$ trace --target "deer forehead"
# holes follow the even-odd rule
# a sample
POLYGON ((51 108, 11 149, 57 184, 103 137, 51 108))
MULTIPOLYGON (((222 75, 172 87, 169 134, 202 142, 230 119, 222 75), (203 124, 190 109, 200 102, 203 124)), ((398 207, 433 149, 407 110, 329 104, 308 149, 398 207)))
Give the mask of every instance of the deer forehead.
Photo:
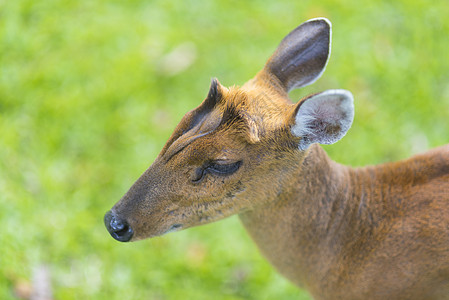
POLYGON ((286 113, 288 110, 288 104, 284 102, 279 102, 273 101, 273 97, 268 93, 261 91, 243 89, 238 87, 226 88, 222 86, 215 87, 213 82, 211 89, 217 91, 209 92, 208 96, 201 105, 188 113, 178 125, 171 139, 167 142, 166 149, 162 151, 164 156, 170 157, 181 151, 194 142, 201 147, 208 146, 210 150, 215 149, 206 141, 211 140, 216 144, 212 146, 229 144, 237 141, 252 144, 259 142, 265 136, 286 125, 286 113))

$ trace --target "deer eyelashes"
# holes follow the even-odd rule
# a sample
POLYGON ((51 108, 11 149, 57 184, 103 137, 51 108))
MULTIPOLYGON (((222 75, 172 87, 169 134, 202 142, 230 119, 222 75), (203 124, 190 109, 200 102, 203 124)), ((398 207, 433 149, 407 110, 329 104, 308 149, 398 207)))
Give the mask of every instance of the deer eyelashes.
POLYGON ((235 173, 241 167, 242 161, 233 162, 229 163, 228 161, 222 161, 219 160, 215 161, 211 161, 207 163, 203 166, 195 169, 193 176, 191 179, 193 183, 200 183, 204 178, 208 174, 219 176, 229 176, 235 173))
POLYGON ((236 172, 240 167, 242 162, 240 161, 235 162, 231 163, 225 163, 218 161, 214 162, 213 162, 205 169, 209 172, 216 175, 223 176, 227 176, 232 174, 236 172))

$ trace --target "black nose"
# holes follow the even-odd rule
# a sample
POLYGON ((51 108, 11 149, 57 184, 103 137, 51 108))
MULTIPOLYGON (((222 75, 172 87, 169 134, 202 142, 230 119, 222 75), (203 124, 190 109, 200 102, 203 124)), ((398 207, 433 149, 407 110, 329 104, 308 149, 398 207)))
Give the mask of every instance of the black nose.
POLYGON ((107 229, 113 238, 119 241, 124 242, 128 242, 132 237, 134 232, 127 222, 124 220, 119 219, 112 211, 110 211, 105 214, 104 218, 104 222, 107 229))

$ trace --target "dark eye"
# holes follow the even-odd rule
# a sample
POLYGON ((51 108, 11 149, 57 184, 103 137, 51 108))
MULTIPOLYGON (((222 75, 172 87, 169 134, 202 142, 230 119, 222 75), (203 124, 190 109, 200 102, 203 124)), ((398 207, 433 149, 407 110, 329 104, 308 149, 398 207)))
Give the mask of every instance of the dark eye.
POLYGON ((241 165, 241 161, 230 163, 218 161, 212 161, 205 166, 203 167, 197 168, 194 173, 192 179, 193 182, 197 183, 201 182, 204 177, 206 173, 210 173, 216 175, 222 176, 226 176, 230 175, 234 173, 239 169, 241 165))
POLYGON ((234 173, 240 168, 241 162, 242 161, 238 161, 238 162, 231 163, 215 162, 211 162, 207 168, 206 169, 207 172, 212 173, 218 175, 225 176, 230 175, 234 173))

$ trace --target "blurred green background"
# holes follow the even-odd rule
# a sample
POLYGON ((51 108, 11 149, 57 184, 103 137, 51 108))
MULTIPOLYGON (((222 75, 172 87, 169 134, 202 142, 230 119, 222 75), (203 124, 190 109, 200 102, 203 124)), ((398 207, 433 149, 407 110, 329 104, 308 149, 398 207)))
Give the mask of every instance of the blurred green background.
POLYGON ((449 4, 448 0, 344 1, 214 1, 134 0, 130 1, 46 0, 0 0, 0 299, 28 299, 43 269, 50 276, 53 298, 61 299, 310 299, 307 293, 298 289, 283 278, 263 259, 235 216, 224 221, 137 243, 122 244, 112 239, 103 226, 103 216, 152 162, 184 113, 198 105, 206 95, 211 77, 217 77, 225 85, 242 84, 258 71, 283 37, 306 19, 323 16, 333 22, 333 44, 331 60, 323 77, 312 86, 291 93, 295 100, 310 93, 332 88, 345 88, 355 95, 356 115, 353 127, 343 141, 325 148, 335 161, 357 166, 405 158, 412 154, 449 142, 449 4))

